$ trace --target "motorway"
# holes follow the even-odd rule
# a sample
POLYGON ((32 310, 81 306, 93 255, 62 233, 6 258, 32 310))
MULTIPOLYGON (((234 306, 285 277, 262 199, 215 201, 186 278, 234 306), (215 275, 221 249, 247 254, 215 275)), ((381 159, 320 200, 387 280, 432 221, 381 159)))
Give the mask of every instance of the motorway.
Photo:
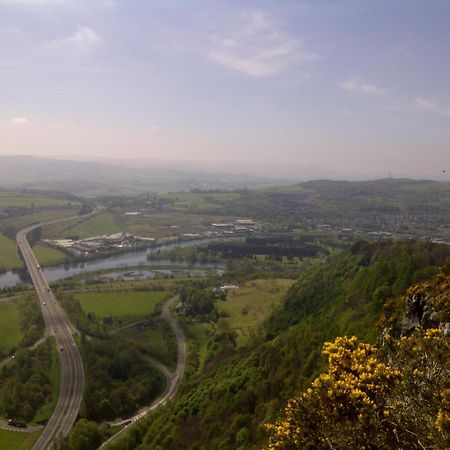
MULTIPOLYGON (((64 218, 45 223, 35 224, 20 231, 17 235, 16 239, 33 283, 39 298, 47 334, 55 337, 58 353, 60 372, 60 391, 58 401, 53 413, 43 432, 31 450, 44 450, 49 449, 56 438, 60 436, 66 437, 71 429, 78 415, 83 394, 84 384, 84 369, 80 353, 73 337, 77 331, 57 302, 41 270, 38 262, 26 238, 28 233, 37 228, 46 224, 68 220, 71 218, 64 218)), ((162 395, 150 405, 131 418, 127 420, 127 425, 102 445, 103 447, 113 442, 133 424, 151 412, 165 404, 177 394, 186 364, 186 343, 184 335, 176 320, 171 313, 171 308, 175 302, 179 301, 178 295, 166 301, 163 306, 161 315, 170 325, 177 339, 178 355, 177 366, 175 372, 171 373, 158 361, 153 361, 153 365, 161 371, 166 380, 166 388, 162 395)))
POLYGON ((60 372, 60 389, 58 401, 52 415, 40 437, 31 450, 42 450, 49 449, 56 438, 60 436, 67 436, 78 415, 83 393, 84 383, 84 369, 80 353, 73 337, 76 330, 69 320, 64 311, 57 302, 41 270, 38 262, 26 238, 29 232, 44 224, 35 224, 20 231, 17 235, 17 242, 39 298, 47 334, 55 337, 57 347, 60 372))
POLYGON ((161 371, 166 380, 166 387, 162 395, 149 406, 145 408, 129 419, 115 423, 114 426, 125 425, 122 429, 102 444, 98 449, 103 449, 114 442, 127 431, 130 426, 147 416, 151 412, 159 408, 164 405, 175 396, 178 391, 185 369, 186 363, 186 343, 184 334, 177 322, 171 313, 171 307, 180 299, 177 295, 168 300, 163 304, 161 317, 169 323, 176 337, 177 341, 178 353, 177 366, 174 373, 170 373, 165 366, 158 361, 151 358, 151 363, 161 371))

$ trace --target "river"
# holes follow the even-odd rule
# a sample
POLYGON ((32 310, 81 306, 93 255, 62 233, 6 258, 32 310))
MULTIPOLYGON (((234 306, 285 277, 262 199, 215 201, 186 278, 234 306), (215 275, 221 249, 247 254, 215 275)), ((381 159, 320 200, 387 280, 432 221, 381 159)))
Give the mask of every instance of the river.
MULTIPOLYGON (((42 270, 49 282, 55 281, 71 277, 76 275, 108 269, 117 269, 135 266, 164 266, 177 267, 181 268, 191 266, 214 268, 223 269, 223 265, 219 264, 193 264, 189 262, 176 262, 165 260, 152 261, 147 259, 147 254, 161 250, 167 250, 172 248, 196 245, 222 240, 225 238, 209 238, 211 239, 194 240, 172 243, 148 249, 144 249, 132 252, 128 252, 90 260, 66 263, 42 268, 42 270)), ((18 272, 14 271, 8 271, 0 274, 0 289, 16 286, 18 283, 26 281, 23 277, 23 271, 18 272)))

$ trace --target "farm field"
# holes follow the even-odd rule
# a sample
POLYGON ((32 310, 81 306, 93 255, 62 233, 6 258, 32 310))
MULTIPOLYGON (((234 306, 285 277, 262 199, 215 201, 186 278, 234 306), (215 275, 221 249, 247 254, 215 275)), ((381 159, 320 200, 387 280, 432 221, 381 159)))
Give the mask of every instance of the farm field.
POLYGON ((18 247, 15 241, 12 240, 1 234, 0 235, 0 269, 4 269, 21 268, 23 264, 18 252, 18 247))
POLYGON ((33 433, 27 433, 21 432, 11 431, 0 429, 0 450, 27 450, 31 449, 34 443, 40 435, 40 431, 33 433))
POLYGON ((69 205, 79 207, 80 203, 76 201, 64 199, 53 198, 44 196, 18 192, 16 193, 2 191, 4 192, 0 192, 0 210, 10 207, 21 208, 43 208, 64 207, 69 205))
POLYGON ((76 236, 81 239, 92 236, 118 232, 122 231, 115 219, 113 214, 109 212, 102 212, 74 226, 63 230, 58 237, 61 238, 72 237, 76 236))
POLYGON ((59 208, 57 209, 53 209, 42 211, 36 212, 31 214, 27 214, 19 217, 8 218, 0 220, 0 230, 4 230, 9 227, 12 227, 18 230, 34 223, 42 222, 59 219, 61 218, 75 216, 78 214, 79 208, 59 208))
POLYGON ((199 212, 206 213, 210 212, 212 213, 216 212, 222 205, 226 205, 237 198, 241 197, 241 194, 234 192, 220 192, 216 193, 194 192, 177 192, 175 193, 170 193, 161 197, 173 202, 171 205, 171 209, 182 212, 199 212))
POLYGON ((9 354, 11 350, 15 348, 22 338, 22 334, 20 331, 20 321, 19 312, 16 303, 13 301, 0 302, 0 356, 4 356, 9 354))
POLYGON ((229 290, 226 301, 217 301, 216 305, 219 311, 228 314, 227 320, 232 328, 237 332, 237 344, 241 346, 245 345, 252 331, 256 329, 268 316, 273 309, 278 305, 290 286, 294 284, 296 280, 288 279, 271 279, 263 280, 259 279, 246 282, 236 290, 229 290))
POLYGON ((135 216, 127 216, 123 215, 118 217, 117 221, 122 224, 124 231, 137 235, 142 235, 158 239, 159 238, 178 236, 185 233, 199 233, 206 230, 208 224, 211 219, 205 219, 200 216, 196 215, 174 212, 172 213, 157 213, 149 215, 135 216))
POLYGON ((67 220, 63 222, 59 222, 47 225, 42 228, 42 238, 45 239, 50 238, 52 239, 64 234, 65 230, 74 227, 78 224, 90 219, 75 217, 73 219, 67 220))
MULTIPOLYGON (((134 281, 123 280, 107 281, 101 280, 99 278, 108 277, 110 270, 84 274, 80 275, 54 283, 54 284, 68 288, 76 289, 78 293, 87 292, 95 292, 100 290, 104 292, 119 292, 126 291, 130 289, 145 288, 151 288, 156 291, 162 291, 172 289, 178 286, 185 279, 165 279, 161 278, 132 280, 134 281)), ((129 267, 127 269, 131 270, 135 269, 152 270, 152 267, 142 266, 135 267, 137 268, 129 267)))
POLYGON ((148 316, 154 311, 155 307, 168 293, 161 291, 135 292, 136 291, 123 291, 121 292, 102 292, 76 293, 75 296, 80 303, 82 308, 85 313, 90 313, 95 314, 98 318, 111 317, 130 320, 137 319, 148 316))
POLYGON ((178 237, 185 233, 199 233, 207 230, 209 223, 214 222, 219 222, 227 219, 222 216, 210 216, 204 217, 200 215, 177 212, 163 213, 156 213, 147 215, 131 216, 125 215, 125 210, 111 212, 105 211, 89 219, 70 227, 59 227, 59 230, 52 236, 50 227, 45 232, 46 237, 53 237, 65 238, 77 236, 79 239, 92 236, 118 232, 124 232, 159 239, 169 237, 178 237))
POLYGON ((54 248, 48 246, 44 244, 38 244, 33 247, 33 251, 37 258, 37 259, 41 265, 49 265, 61 263, 67 258, 66 254, 54 248))

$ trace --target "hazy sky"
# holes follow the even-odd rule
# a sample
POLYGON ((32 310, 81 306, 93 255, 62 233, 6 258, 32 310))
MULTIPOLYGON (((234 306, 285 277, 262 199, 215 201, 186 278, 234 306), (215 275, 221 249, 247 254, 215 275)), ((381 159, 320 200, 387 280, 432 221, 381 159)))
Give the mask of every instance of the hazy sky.
POLYGON ((320 0, 225 1, 190 0, 0 0, 0 154, 81 155, 161 159, 275 161, 284 163, 315 164, 335 169, 401 174, 434 173, 450 168, 450 0, 358 0, 352 1, 320 0))

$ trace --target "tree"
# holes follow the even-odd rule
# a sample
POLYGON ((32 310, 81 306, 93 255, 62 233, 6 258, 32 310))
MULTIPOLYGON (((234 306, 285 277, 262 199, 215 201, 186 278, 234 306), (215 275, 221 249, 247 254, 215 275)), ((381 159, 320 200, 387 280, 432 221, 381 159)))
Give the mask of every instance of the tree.
POLYGON ((85 419, 80 419, 75 425, 71 431, 69 435, 69 448, 72 450, 89 450, 97 448, 101 443, 102 439, 102 435, 98 428, 97 424, 95 422, 91 422, 85 419))
POLYGON ((273 424, 267 425, 270 435, 268 449, 328 449, 355 448, 378 449, 384 448, 435 449, 449 448, 450 435, 450 343, 443 330, 435 329, 419 330, 408 337, 403 337, 388 348, 380 352, 372 345, 360 343, 357 338, 338 337, 334 343, 325 343, 323 354, 328 357, 329 370, 317 378, 305 393, 288 401, 284 418, 273 424), (381 357, 385 358, 389 363, 382 362, 381 357))

